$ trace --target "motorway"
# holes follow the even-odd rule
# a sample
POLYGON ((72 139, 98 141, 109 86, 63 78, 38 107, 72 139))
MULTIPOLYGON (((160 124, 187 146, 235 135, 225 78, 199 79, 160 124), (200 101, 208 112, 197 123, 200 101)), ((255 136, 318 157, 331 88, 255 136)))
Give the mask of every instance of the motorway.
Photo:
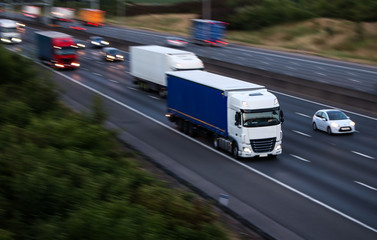
MULTIPOLYGON (((283 148, 283 154, 276 159, 255 159, 235 161, 226 154, 214 150, 202 139, 194 140, 175 131, 174 127, 164 116, 166 108, 165 101, 154 94, 141 91, 133 85, 128 66, 128 61, 113 63, 104 62, 100 57, 99 50, 93 49, 79 50, 82 67, 75 71, 67 71, 55 72, 54 79, 67 90, 66 97, 77 104, 89 106, 91 102, 90 92, 96 91, 107 99, 105 103, 110 115, 110 122, 116 127, 125 131, 120 136, 132 141, 136 148, 151 150, 145 153, 172 165, 171 167, 194 185, 215 199, 222 193, 230 195, 229 208, 276 239, 377 239, 377 165, 376 144, 377 134, 375 129, 377 119, 351 112, 346 113, 356 122, 357 132, 351 135, 330 136, 322 132, 314 132, 311 128, 311 117, 317 109, 331 107, 275 92, 285 113, 283 148)), ((24 43, 7 47, 33 58, 35 58, 32 31, 28 27, 24 43)))

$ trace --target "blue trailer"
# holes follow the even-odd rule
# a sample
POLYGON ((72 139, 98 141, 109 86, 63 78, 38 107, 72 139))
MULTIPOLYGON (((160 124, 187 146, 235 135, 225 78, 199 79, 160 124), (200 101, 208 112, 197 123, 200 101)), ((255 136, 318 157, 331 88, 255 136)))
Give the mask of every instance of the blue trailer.
POLYGON ((198 132, 203 133, 212 138, 215 148, 222 148, 233 153, 235 158, 242 157, 251 157, 258 156, 262 157, 270 155, 275 156, 282 153, 281 145, 282 137, 281 124, 283 120, 277 98, 263 86, 199 70, 194 70, 190 71, 183 71, 167 72, 167 117, 178 126, 179 130, 193 136, 198 132))
POLYGON ((226 27, 228 24, 224 22, 220 21, 200 19, 193 19, 192 22, 192 37, 194 42, 197 43, 209 45, 214 46, 223 46, 228 44, 223 40, 223 39, 225 35, 226 27))

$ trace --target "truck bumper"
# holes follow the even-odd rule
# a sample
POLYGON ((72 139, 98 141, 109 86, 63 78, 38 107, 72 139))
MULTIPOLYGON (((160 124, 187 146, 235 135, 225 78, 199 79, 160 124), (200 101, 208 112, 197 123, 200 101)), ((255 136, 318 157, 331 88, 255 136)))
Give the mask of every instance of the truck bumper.
POLYGON ((250 145, 242 145, 240 150, 239 151, 239 156, 243 158, 262 157, 274 156, 279 155, 282 153, 282 142, 280 141, 278 142, 276 142, 276 143, 273 150, 269 152, 257 153, 255 153, 252 149, 250 145))

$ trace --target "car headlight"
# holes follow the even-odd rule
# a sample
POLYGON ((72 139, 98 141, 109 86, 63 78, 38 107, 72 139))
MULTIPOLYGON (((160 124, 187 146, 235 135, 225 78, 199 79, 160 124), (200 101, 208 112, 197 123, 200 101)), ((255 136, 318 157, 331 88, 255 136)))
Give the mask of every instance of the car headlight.
POLYGON ((351 126, 355 126, 355 122, 351 121, 350 124, 351 126))
POLYGON ((101 44, 108 45, 109 45, 109 42, 105 41, 101 41, 101 44))
POLYGON ((123 55, 116 55, 117 58, 119 58, 123 59, 123 55))
POLYGON ((335 122, 332 122, 331 125, 331 127, 338 128, 339 126, 339 124, 335 122))
POLYGON ((90 42, 95 45, 100 45, 100 43, 93 41, 90 42))
POLYGON ((115 57, 111 55, 107 55, 106 57, 110 59, 115 59, 115 57))

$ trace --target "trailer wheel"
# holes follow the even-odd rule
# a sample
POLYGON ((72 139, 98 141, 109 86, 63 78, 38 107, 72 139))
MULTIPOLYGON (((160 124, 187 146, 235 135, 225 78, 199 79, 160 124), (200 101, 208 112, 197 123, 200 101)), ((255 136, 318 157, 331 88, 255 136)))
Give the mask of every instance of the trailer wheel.
POLYGON ((236 142, 233 142, 232 147, 232 152, 233 156, 235 159, 239 159, 239 152, 238 154, 239 150, 238 145, 236 142))
POLYGON ((188 135, 191 137, 195 137, 196 134, 194 125, 190 122, 188 124, 188 135))
POLYGON ((184 120, 180 118, 178 119, 177 120, 177 125, 180 132, 183 132, 184 130, 184 120))

